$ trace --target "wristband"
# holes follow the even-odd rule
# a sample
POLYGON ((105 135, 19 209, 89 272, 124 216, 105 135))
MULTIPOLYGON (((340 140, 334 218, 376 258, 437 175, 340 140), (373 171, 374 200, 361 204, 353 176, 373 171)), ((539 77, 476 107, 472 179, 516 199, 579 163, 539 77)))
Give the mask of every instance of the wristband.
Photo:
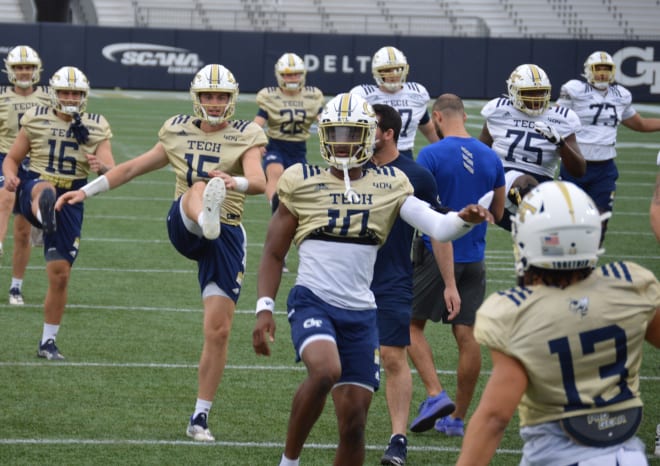
POLYGON ((565 141, 564 138, 560 138, 559 142, 556 145, 557 148, 560 148, 564 146, 565 145, 565 141))
POLYGON ((238 176, 233 176, 235 177, 232 177, 236 184, 236 186, 235 190, 239 192, 243 193, 247 192, 249 185, 247 178, 238 176))
POLYGON ((110 188, 108 179, 105 175, 101 175, 91 182, 79 189, 84 192, 87 198, 94 196, 100 193, 108 191, 110 188))
POLYGON ((275 307, 275 303, 273 299, 269 297, 262 297, 258 299, 256 306, 256 310, 255 314, 258 315, 262 311, 268 311, 274 314, 275 307))

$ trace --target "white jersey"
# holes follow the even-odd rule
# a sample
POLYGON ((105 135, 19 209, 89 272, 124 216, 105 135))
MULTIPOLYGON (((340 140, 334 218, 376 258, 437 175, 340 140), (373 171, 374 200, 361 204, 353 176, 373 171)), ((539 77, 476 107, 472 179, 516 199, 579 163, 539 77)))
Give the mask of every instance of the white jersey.
POLYGON ((482 109, 481 114, 486 120, 487 126, 493 140, 492 149, 496 151, 502 160, 505 170, 515 169, 526 173, 553 178, 560 161, 559 148, 535 131, 535 123, 541 121, 556 129, 563 138, 578 132, 581 126, 579 118, 575 112, 567 108, 558 106, 547 109, 541 116, 531 116, 515 108, 510 100, 504 96, 490 101, 482 109))
POLYGON ((586 82, 578 80, 570 80, 562 86, 557 104, 574 110, 580 119, 583 128, 575 134, 585 160, 592 161, 601 161, 611 159, 616 156, 615 146, 618 126, 622 121, 632 117, 638 112, 633 108, 631 93, 624 87, 617 84, 610 85, 606 91, 600 91, 586 82))
POLYGON ((428 91, 423 85, 413 82, 406 82, 400 90, 394 93, 385 92, 376 85, 369 84, 365 84, 354 87, 350 92, 364 97, 371 105, 378 104, 386 104, 396 109, 402 117, 402 126, 397 146, 400 151, 409 150, 413 150, 417 129, 420 123, 424 123, 429 120, 428 108, 427 108, 430 98, 428 91))

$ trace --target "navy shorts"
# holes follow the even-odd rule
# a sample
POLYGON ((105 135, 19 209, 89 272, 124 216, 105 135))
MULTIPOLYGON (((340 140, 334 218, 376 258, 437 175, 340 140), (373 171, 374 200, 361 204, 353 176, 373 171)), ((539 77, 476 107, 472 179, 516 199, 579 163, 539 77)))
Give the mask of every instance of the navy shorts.
MULTIPOLYGON (((63 259, 73 264, 78 254, 84 210, 84 203, 78 203, 73 205, 65 204, 60 211, 55 212, 57 229, 53 234, 43 234, 44 248, 44 256, 47 261, 63 259)), ((32 213, 32 191, 35 186, 46 181, 35 178, 36 173, 30 172, 31 179, 23 179, 17 191, 17 202, 18 212, 22 215, 34 226, 41 229, 43 225, 32 213)), ((71 189, 77 189, 87 183, 85 179, 75 180, 71 189)), ((56 193, 58 197, 69 189, 56 188, 56 193)))
POLYGON ((412 305, 410 301, 407 302, 390 297, 381 297, 377 296, 376 299, 378 308, 377 313, 377 320, 379 336, 379 342, 381 346, 389 346, 404 347, 410 345, 410 326, 412 311, 412 305))
POLYGON ((572 182, 584 190, 594 201, 596 205, 601 212, 611 212, 613 208, 614 200, 616 189, 616 181, 620 175, 613 158, 602 162, 595 162, 587 161, 587 166, 585 176, 578 178, 569 175, 562 163, 560 170, 560 180, 572 182))
POLYGON ((276 163, 281 164, 285 169, 297 163, 306 163, 306 142, 293 142, 271 139, 266 148, 266 152, 263 159, 263 164, 264 170, 269 164, 276 163))
POLYGON ((341 361, 342 372, 338 383, 354 383, 378 389, 380 365, 378 334, 376 322, 376 309, 358 311, 339 308, 326 303, 319 298, 307 288, 302 286, 294 286, 289 293, 287 302, 288 318, 291 328, 291 335, 298 361, 300 361, 301 348, 311 339, 316 338, 331 339, 336 343, 341 361))
POLYGON ((215 283, 231 299, 236 302, 239 297, 245 272, 246 244, 245 232, 242 226, 222 224, 220 237, 212 241, 192 233, 186 228, 180 213, 180 197, 172 204, 167 219, 167 227, 170 240, 172 244, 179 253, 198 264, 198 279, 201 292, 210 283, 215 283))

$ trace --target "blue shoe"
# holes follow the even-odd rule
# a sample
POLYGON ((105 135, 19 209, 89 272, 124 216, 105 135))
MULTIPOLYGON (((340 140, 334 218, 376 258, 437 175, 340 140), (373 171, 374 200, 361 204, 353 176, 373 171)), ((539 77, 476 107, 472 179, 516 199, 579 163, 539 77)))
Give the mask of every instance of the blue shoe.
POLYGON ((432 429, 437 418, 439 418, 451 414, 455 408, 453 401, 449 398, 444 389, 440 394, 434 397, 429 397, 421 403, 418 411, 418 415, 413 421, 410 426, 410 430, 413 432, 422 432, 432 429))
POLYGON ((54 208, 56 200, 55 191, 47 188, 42 191, 39 198, 39 209, 41 213, 42 221, 42 227, 44 234, 53 234, 56 230, 56 223, 55 210, 54 208))
POLYGON ((381 459, 380 465, 401 466, 405 466, 407 455, 407 440, 405 436, 399 434, 392 437, 384 454, 381 459))
POLYGON ((464 437, 464 423, 462 419, 458 418, 453 418, 450 416, 446 416, 437 420, 435 424, 435 430, 447 436, 451 436, 464 437))

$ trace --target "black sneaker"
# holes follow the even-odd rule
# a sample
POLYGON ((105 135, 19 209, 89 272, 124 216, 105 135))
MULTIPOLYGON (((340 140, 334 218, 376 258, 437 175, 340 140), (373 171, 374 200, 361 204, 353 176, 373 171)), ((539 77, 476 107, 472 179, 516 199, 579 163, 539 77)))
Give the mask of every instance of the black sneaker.
POLYGON ((53 234, 56 230, 56 223, 55 210, 54 208, 56 200, 55 192, 51 189, 47 189, 42 190, 39 200, 39 209, 41 213, 42 221, 42 227, 44 234, 53 234))
POLYGON ((54 339, 49 339, 44 343, 39 345, 37 356, 41 358, 45 358, 49 360, 65 360, 64 356, 60 353, 56 345, 54 339))
POLYGON ((397 434, 392 437, 384 454, 381 459, 381 465, 403 466, 406 462, 407 454, 407 438, 403 435, 397 434))

